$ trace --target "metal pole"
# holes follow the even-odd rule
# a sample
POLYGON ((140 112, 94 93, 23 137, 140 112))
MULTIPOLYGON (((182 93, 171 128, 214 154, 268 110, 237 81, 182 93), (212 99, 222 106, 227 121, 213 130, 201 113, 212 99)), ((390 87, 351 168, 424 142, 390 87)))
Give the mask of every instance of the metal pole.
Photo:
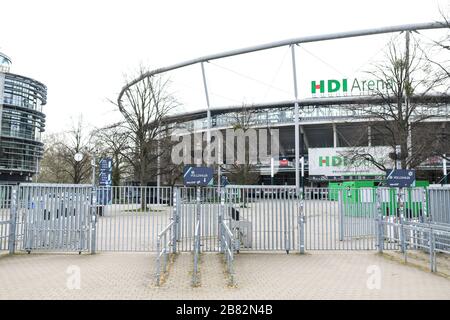
POLYGON ((436 271, 435 254, 435 241, 434 237, 433 230, 430 225, 429 238, 429 247, 430 265, 430 270, 431 272, 435 272, 436 271))
POLYGON ((201 62, 201 66, 203 82, 206 100, 207 108, 207 144, 208 156, 207 162, 209 165, 210 150, 209 148, 211 140, 211 120, 210 103, 206 78, 204 64, 204 62, 201 62))
POLYGON ((16 232, 17 220, 18 194, 20 189, 20 185, 16 186, 12 186, 11 191, 11 198, 10 219, 8 244, 9 248, 9 254, 14 254, 15 252, 16 232))
POLYGON ((174 186, 173 191, 173 214, 172 218, 174 222, 173 229, 172 252, 174 255, 177 251, 177 247, 178 223, 179 222, 178 215, 179 214, 178 209, 178 188, 174 186))
POLYGON ((157 251, 156 268, 156 285, 159 286, 160 284, 160 265, 161 247, 161 241, 159 237, 158 236, 157 243, 157 251))
POLYGON ((91 217, 91 249, 90 247, 91 254, 95 254, 96 252, 96 224, 97 202, 96 181, 96 155, 94 151, 92 154, 92 196, 91 217))
POLYGON ((156 202, 158 206, 160 203, 160 187, 161 183, 160 170, 160 140, 158 140, 157 143, 157 191, 156 189, 157 193, 156 196, 157 197, 156 202))
POLYGON ((300 207, 299 224, 299 253, 304 255, 305 251, 305 218, 304 209, 305 211, 304 204, 304 200, 303 198, 300 202, 300 207))
POLYGON ((443 157, 443 170, 444 180, 444 184, 447 184, 447 165, 446 154, 444 154, 443 157))
POLYGON ((303 197, 301 198, 304 198, 305 185, 304 180, 304 168, 305 160, 303 155, 300 160, 301 164, 301 182, 300 180, 301 184, 302 192, 303 197))
POLYGON ((401 151, 401 147, 400 145, 396 145, 395 149, 396 159, 396 169, 401 169, 402 167, 401 161, 400 159, 401 151))
POLYGON ((403 224, 404 220, 404 207, 403 188, 400 187, 398 190, 398 199, 400 219, 400 234, 399 234, 401 245, 401 252, 404 253, 405 251, 405 244, 403 224))
POLYGON ((339 223, 339 240, 342 241, 344 240, 344 215, 343 210, 344 212, 343 196, 343 192, 345 192, 341 189, 339 190, 338 191, 338 203, 339 223))
POLYGON ((300 157, 299 156, 300 147, 299 134, 299 106, 297 101, 298 97, 297 78, 296 72, 295 49, 295 45, 291 45, 292 65, 293 72, 294 90, 294 96, 296 101, 294 105, 294 115, 295 137, 295 178, 296 194, 298 198, 300 191, 300 182, 299 161, 300 157))
POLYGON ((275 158, 271 157, 271 185, 274 185, 274 159, 275 158))
MULTIPOLYGON (((410 55, 409 51, 410 43, 410 31, 406 31, 405 34, 406 43, 405 58, 406 62, 405 79, 406 84, 405 89, 405 96, 406 112, 410 113, 409 112, 410 101, 410 94, 409 90, 410 86, 409 84, 410 80, 409 74, 410 70, 409 71, 410 55)), ((411 126, 409 117, 408 116, 407 129, 407 148, 408 160, 411 159, 412 155, 412 137, 411 126)), ((409 169, 410 167, 409 161, 407 161, 406 169, 409 169)))
POLYGON ((377 208, 378 224, 377 223, 378 230, 377 234, 378 240, 378 253, 382 253, 384 248, 384 233, 383 235, 384 227, 383 223, 382 204, 382 191, 379 187, 376 190, 376 204, 377 208))
POLYGON ((96 157, 95 153, 96 152, 92 153, 92 163, 91 161, 92 169, 92 184, 94 188, 96 181, 95 171, 96 173, 96 157))
MULTIPOLYGON (((219 137, 218 150, 218 158, 217 169, 218 181, 217 185, 218 185, 218 193, 220 196, 221 192, 221 173, 222 155, 221 151, 222 145, 222 141, 219 137)), ((219 136, 221 136, 220 134, 219 136)))

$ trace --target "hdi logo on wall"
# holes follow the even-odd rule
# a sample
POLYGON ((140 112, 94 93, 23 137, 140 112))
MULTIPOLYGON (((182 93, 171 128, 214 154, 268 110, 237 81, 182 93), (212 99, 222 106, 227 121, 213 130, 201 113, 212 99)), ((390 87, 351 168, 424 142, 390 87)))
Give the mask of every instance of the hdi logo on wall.
POLYGON ((311 94, 324 93, 335 93, 337 94, 341 92, 343 93, 354 92, 377 92, 392 88, 393 83, 393 79, 383 80, 379 79, 375 80, 363 80, 355 78, 351 81, 345 78, 340 80, 332 79, 327 80, 311 81, 311 94))

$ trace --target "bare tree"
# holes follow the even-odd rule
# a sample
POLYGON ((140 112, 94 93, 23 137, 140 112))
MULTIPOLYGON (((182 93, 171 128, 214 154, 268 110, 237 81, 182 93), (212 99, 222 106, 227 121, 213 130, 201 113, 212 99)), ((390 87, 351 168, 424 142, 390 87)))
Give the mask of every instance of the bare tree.
MULTIPOLYGON (((163 78, 158 76, 153 76, 145 78, 125 91, 123 98, 115 103, 124 120, 120 124, 121 129, 126 133, 129 142, 122 151, 122 155, 125 159, 133 168, 135 179, 143 186, 150 182, 159 174, 163 174, 165 170, 164 166, 158 167, 158 159, 171 151, 171 143, 168 134, 168 124, 165 119, 168 114, 173 111, 178 105, 174 97, 169 91, 169 80, 163 78)), ((141 69, 138 75, 143 75, 146 71, 141 69)))
POLYGON ((84 124, 81 116, 74 122, 72 122, 72 128, 66 132, 49 136, 46 141, 46 148, 43 159, 41 162, 41 173, 38 179, 42 182, 62 182, 78 184, 91 182, 91 155, 94 149, 94 146, 91 134, 84 124), (84 154, 82 161, 75 161, 74 156, 78 153, 84 154))
POLYGON ((61 134, 54 133, 46 136, 43 140, 44 146, 44 151, 42 159, 40 162, 40 167, 39 172, 36 177, 36 182, 53 183, 68 183, 72 182, 70 176, 67 174, 66 165, 62 160, 61 154, 61 150, 59 142, 62 141, 61 134))
POLYGON ((116 186, 120 185, 121 180, 127 171, 124 155, 123 154, 129 142, 128 135, 119 124, 114 124, 98 129, 94 133, 100 156, 109 157, 112 159, 112 185, 116 186))
MULTIPOLYGON (((249 148, 250 149, 249 143, 245 142, 245 163, 238 163, 237 161, 233 164, 228 164, 223 168, 226 175, 233 184, 240 184, 249 185, 258 183, 260 176, 259 171, 255 163, 251 163, 249 148)), ((256 110, 248 106, 243 105, 240 111, 234 113, 233 121, 232 123, 234 131, 239 130, 243 130, 244 134, 252 127, 254 120, 256 110)), ((234 143, 234 154, 237 155, 237 145, 234 143)))
MULTIPOLYGON (((390 146, 392 150, 390 157, 394 160, 400 160, 403 168, 414 168, 418 166, 431 156, 441 147, 429 141, 438 142, 439 132, 434 129, 436 125, 429 122, 441 116, 439 108, 441 104, 430 93, 443 82, 443 78, 435 76, 434 69, 429 61, 425 58, 424 53, 421 49, 418 41, 406 32, 406 45, 393 40, 389 43, 384 62, 375 65, 373 70, 367 73, 384 84, 375 90, 376 95, 380 98, 381 104, 367 103, 349 107, 354 110, 367 115, 373 135, 377 137, 378 145, 390 146), (394 151, 396 146, 400 146, 401 151, 399 156, 394 151)), ((346 154, 350 162, 367 161, 384 170, 388 169, 385 165, 391 162, 380 161, 360 147, 355 147, 346 154)), ((361 145, 361 141, 356 141, 355 145, 361 145)))

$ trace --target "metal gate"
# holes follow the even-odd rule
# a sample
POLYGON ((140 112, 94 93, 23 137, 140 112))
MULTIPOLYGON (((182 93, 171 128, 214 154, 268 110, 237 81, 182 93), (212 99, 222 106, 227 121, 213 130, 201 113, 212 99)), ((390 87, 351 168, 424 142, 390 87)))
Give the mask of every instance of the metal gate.
POLYGON ((171 221, 173 217, 172 196, 172 187, 136 186, 115 186, 111 187, 96 187, 96 214, 97 218, 96 229, 96 251, 140 251, 142 252, 157 251, 157 245, 158 235, 171 221))
POLYGON ((220 251, 219 236, 219 226, 222 218, 238 241, 237 250, 242 251, 281 250, 289 251, 298 248, 297 213, 298 201, 295 195, 295 188, 290 186, 228 186, 220 190, 216 187, 182 187, 178 189, 179 195, 179 206, 178 242, 178 249, 182 251, 192 251, 194 247, 194 239, 196 222, 200 220, 200 229, 199 234, 201 251, 220 251))
MULTIPOLYGON (((423 221, 427 211, 427 194, 425 188, 404 188, 399 198, 399 188, 343 188, 339 189, 319 188, 306 188, 304 205, 305 219, 305 241, 307 250, 375 250, 378 245, 377 235, 380 221, 396 223, 402 219, 410 221, 423 221)), ((398 232, 388 224, 384 224, 382 232, 389 240, 399 238, 393 233, 398 232)), ((385 245, 385 249, 398 249, 398 243, 394 241, 388 241, 385 245)))
POLYGON ((218 239, 219 229, 219 218, 221 207, 221 197, 218 191, 217 187, 181 187, 176 189, 179 195, 178 224, 178 249, 182 251, 192 251, 194 248, 194 240, 196 223, 200 220, 199 227, 199 234, 201 250, 210 252, 213 251, 219 251, 219 243, 218 239))
POLYGON ((306 188, 304 204, 305 224, 306 233, 305 238, 306 250, 366 250, 375 249, 377 208, 375 194, 375 189, 357 189, 335 190, 327 188, 306 188))
POLYGON ((11 196, 12 223, 11 227, 16 231, 15 238, 16 248, 30 252, 35 250, 58 251, 75 251, 80 252, 90 250, 92 238, 93 225, 91 217, 92 185, 36 184, 20 184, 17 190, 17 205, 15 201, 15 195, 11 196))
POLYGON ((223 217, 229 224, 230 228, 238 242, 238 246, 237 250, 242 251, 247 250, 256 251, 269 250, 267 251, 280 250, 288 251, 298 249, 298 227, 297 229, 299 201, 295 194, 295 187, 289 186, 227 186, 225 189, 225 208, 223 217))
POLYGON ((14 186, 8 185, 1 185, 0 188, 0 251, 4 251, 9 250, 10 234, 12 230, 10 227, 11 223, 11 193, 14 186))

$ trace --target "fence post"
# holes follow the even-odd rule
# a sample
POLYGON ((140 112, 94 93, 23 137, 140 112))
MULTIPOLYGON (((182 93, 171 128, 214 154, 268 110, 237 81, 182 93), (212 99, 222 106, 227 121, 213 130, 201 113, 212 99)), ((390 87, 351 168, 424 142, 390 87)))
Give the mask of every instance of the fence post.
POLYGON ((224 187, 220 189, 220 201, 219 214, 218 221, 219 225, 218 232, 219 244, 220 252, 223 252, 223 248, 222 233, 223 233, 222 226, 223 221, 225 212, 225 187, 226 189, 225 185, 224 187))
POLYGON ((430 271, 435 273, 436 269, 435 244, 434 233, 433 235, 433 230, 430 225, 429 240, 429 245, 430 263, 430 271))
POLYGON ((179 202, 179 195, 178 188, 174 186, 172 195, 173 197, 173 214, 172 219, 174 222, 173 226, 172 243, 172 252, 175 254, 177 251, 178 230, 179 216, 178 206, 179 202))
POLYGON ((384 235, 383 233, 384 229, 383 222, 382 201, 382 196, 381 191, 383 191, 379 188, 377 188, 376 192, 376 196, 377 216, 377 241, 378 253, 382 253, 384 248, 384 235))
POLYGON ((15 254, 17 224, 18 194, 20 186, 18 185, 16 186, 12 186, 11 193, 11 201, 10 214, 9 235, 8 240, 9 254, 15 254))
POLYGON ((300 254, 304 254, 305 252, 305 223, 304 204, 304 199, 302 196, 302 198, 300 201, 300 212, 299 219, 298 224, 299 222, 299 252, 300 254))
POLYGON ((96 221, 97 201, 96 196, 97 198, 96 188, 94 184, 92 187, 92 198, 91 215, 91 219, 90 223, 91 229, 91 238, 90 245, 91 243, 90 253, 95 255, 96 251, 96 221))
POLYGON ((400 229, 399 235, 400 245, 400 250, 403 254, 405 250, 405 243, 403 231, 404 209, 404 205, 403 192, 404 190, 401 186, 398 190, 398 198, 397 196, 398 202, 399 211, 400 229))
POLYGON ((404 218, 402 214, 400 217, 400 230, 399 234, 400 240, 400 249, 402 253, 407 254, 405 253, 406 247, 405 239, 404 226, 404 218))
POLYGON ((344 213, 343 195, 343 191, 344 190, 340 189, 338 191, 338 211, 339 219, 338 217, 339 227, 339 240, 342 241, 344 240, 344 213))
POLYGON ((156 268, 156 285, 159 286, 160 284, 160 266, 161 248, 161 241, 159 237, 157 239, 157 251, 156 268))

